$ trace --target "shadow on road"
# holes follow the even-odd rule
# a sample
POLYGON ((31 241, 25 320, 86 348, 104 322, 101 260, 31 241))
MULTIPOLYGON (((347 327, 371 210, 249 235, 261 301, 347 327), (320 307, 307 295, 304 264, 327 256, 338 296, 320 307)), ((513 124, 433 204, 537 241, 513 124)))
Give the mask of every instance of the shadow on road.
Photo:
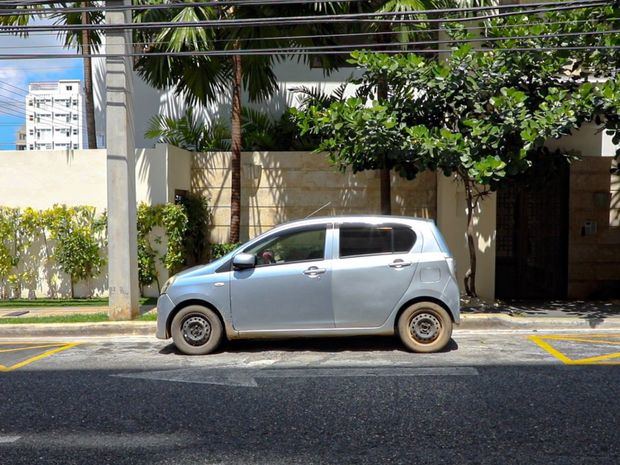
MULTIPOLYGON (((250 353, 274 351, 293 352, 327 352, 331 353, 342 352, 385 352, 389 351, 408 352, 396 337, 335 337, 331 338, 309 338, 266 340, 237 340, 224 342, 217 353, 250 353)), ((169 344, 158 352, 162 354, 168 354, 183 355, 174 344, 169 344)), ((458 350, 458 344, 452 339, 442 351, 443 353, 458 350)))

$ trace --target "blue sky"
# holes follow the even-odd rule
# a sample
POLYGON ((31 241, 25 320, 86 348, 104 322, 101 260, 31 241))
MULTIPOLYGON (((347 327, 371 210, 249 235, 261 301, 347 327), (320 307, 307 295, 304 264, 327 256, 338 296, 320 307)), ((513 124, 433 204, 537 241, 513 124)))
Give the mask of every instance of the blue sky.
MULTIPOLYGON (((60 79, 83 79, 83 61, 79 59, 48 59, 0 60, 0 150, 14 150, 15 133, 25 121, 24 114, 24 100, 30 83, 44 81, 56 81, 60 79)), ((15 54, 60 53, 72 55, 76 55, 76 50, 63 49, 61 40, 53 33, 30 35, 26 38, 11 36, 4 34, 0 35, 0 54, 15 54)))

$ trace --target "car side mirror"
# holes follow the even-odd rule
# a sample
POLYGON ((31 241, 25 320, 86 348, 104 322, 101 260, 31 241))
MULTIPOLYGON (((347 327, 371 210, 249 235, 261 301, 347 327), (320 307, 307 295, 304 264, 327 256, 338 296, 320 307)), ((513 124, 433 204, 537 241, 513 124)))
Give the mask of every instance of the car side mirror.
POLYGON ((247 253, 240 253, 235 255, 233 259, 233 267, 239 270, 253 268, 256 266, 256 259, 255 255, 247 253))

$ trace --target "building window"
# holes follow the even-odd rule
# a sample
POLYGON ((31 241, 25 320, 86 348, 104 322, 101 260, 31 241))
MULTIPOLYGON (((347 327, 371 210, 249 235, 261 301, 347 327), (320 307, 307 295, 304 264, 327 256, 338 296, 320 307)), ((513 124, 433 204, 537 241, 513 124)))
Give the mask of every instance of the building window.
POLYGON ((34 148, 33 144, 30 144, 29 146, 29 150, 33 150, 34 148))
POLYGON ((79 148, 78 144, 73 144, 73 149, 78 149, 79 148))
POLYGON ((66 86, 66 90, 69 91, 73 90, 72 89, 72 86, 66 86))
POLYGON ((73 115, 73 120, 76 121, 77 121, 78 117, 78 115, 76 114, 73 115))
POLYGON ((73 135, 78 135, 78 129, 73 129, 73 135))

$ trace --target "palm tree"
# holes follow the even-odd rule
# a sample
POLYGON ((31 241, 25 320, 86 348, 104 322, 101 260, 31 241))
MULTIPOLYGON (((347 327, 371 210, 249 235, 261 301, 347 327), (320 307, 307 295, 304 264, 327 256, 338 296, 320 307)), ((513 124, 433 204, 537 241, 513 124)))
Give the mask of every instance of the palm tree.
MULTIPOLYGON (((59 25, 94 24, 100 24, 104 22, 104 14, 102 10, 94 11, 71 11, 72 8, 91 6, 89 2, 52 2, 44 4, 33 4, 16 7, 1 7, 5 9, 20 10, 19 14, 4 16, 0 17, 0 25, 19 25, 24 26, 30 23, 34 18, 38 18, 45 14, 54 20, 54 24, 59 25), (68 11, 61 11, 68 8, 68 11)), ((101 35, 98 30, 76 30, 62 31, 57 34, 63 39, 64 47, 77 49, 78 53, 83 54, 84 78, 86 122, 87 129, 88 149, 97 149, 94 107, 91 53, 97 53, 101 45, 101 35)))
MULTIPOLYGON (((144 52, 166 52, 225 51, 230 53, 218 56, 150 56, 146 54, 138 59, 136 66, 138 73, 149 83, 160 90, 170 88, 190 106, 213 104, 226 95, 231 99, 231 199, 230 242, 239 242, 241 203, 242 93, 246 93, 249 100, 253 102, 265 100, 274 94, 279 87, 272 66, 284 57, 278 54, 262 55, 248 55, 234 54, 235 50, 251 49, 300 47, 333 43, 332 39, 321 40, 289 37, 312 33, 329 35, 334 29, 333 25, 308 24, 287 27, 277 26, 230 28, 166 28, 156 31, 140 30, 136 42, 149 44, 144 52)), ((134 19, 138 22, 171 21, 178 22, 295 16, 325 12, 332 13, 342 11, 342 4, 329 2, 288 5, 273 4, 207 7, 201 6, 140 11, 134 19)), ((301 56, 301 60, 308 62, 309 56, 301 56)), ((324 59, 328 71, 329 61, 324 59)))

